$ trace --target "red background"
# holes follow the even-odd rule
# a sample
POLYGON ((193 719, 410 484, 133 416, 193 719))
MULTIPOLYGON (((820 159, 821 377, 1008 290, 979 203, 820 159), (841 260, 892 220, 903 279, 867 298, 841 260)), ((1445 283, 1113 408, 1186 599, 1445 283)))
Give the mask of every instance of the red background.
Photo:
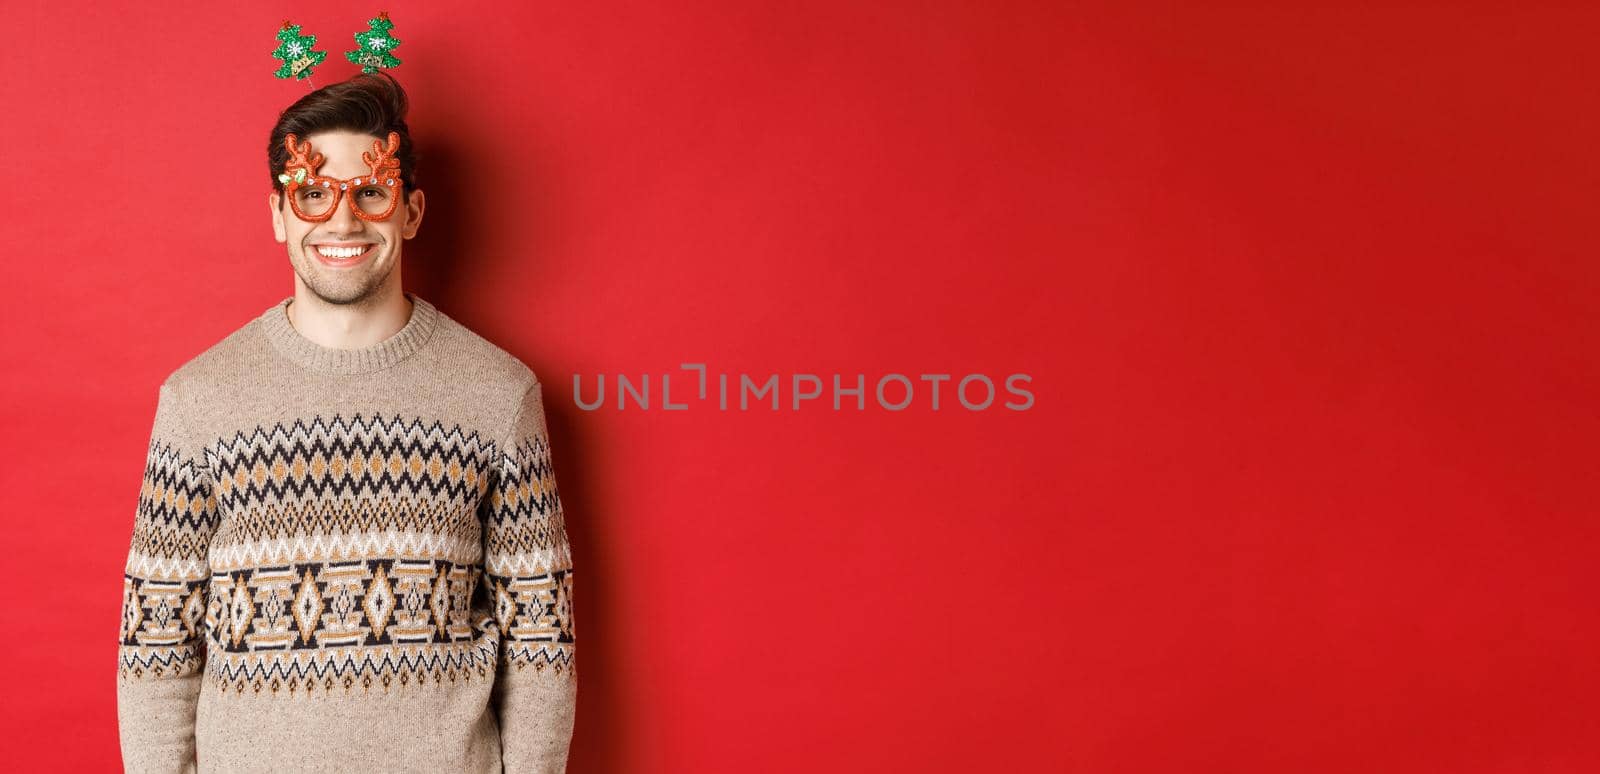
MULTIPOLYGON (((1596 493, 1595 110, 1594 9, 1280 4, 847 3, 500 4, 390 2, 430 204, 420 239, 406 247, 408 287, 525 360, 546 382, 557 471, 583 579, 577 612, 585 665, 572 772, 1005 771, 1593 771, 1600 767, 1596 493), (1032 410, 940 408, 832 412, 828 395, 798 411, 579 411, 571 377, 673 372, 681 362, 706 362, 714 373, 781 374, 1032 374, 1032 410)), ((268 227, 265 143, 274 115, 308 87, 270 77, 274 30, 286 15, 330 50, 318 86, 356 72, 340 55, 378 6, 324 2, 247 7, 8 2, 3 67, 4 404, 4 752, 9 770, 116 768, 114 661, 121 574, 158 384, 173 369, 293 290, 288 259, 268 227)))

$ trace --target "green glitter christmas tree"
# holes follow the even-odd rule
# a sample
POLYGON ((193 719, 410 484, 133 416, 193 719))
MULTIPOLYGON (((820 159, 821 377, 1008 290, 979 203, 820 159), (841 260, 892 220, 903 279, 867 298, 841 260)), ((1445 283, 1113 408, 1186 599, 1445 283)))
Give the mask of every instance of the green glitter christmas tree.
POLYGON ((374 73, 380 68, 391 68, 402 63, 391 52, 402 42, 389 34, 394 25, 389 19, 386 12, 380 12, 378 17, 368 20, 369 30, 353 34, 358 46, 356 50, 346 52, 346 56, 351 62, 362 66, 362 73, 374 73))
POLYGON ((274 73, 275 77, 303 79, 309 78, 313 68, 323 62, 326 57, 326 52, 312 50, 317 40, 314 35, 300 35, 300 26, 285 21, 276 37, 280 44, 271 55, 284 63, 274 73))

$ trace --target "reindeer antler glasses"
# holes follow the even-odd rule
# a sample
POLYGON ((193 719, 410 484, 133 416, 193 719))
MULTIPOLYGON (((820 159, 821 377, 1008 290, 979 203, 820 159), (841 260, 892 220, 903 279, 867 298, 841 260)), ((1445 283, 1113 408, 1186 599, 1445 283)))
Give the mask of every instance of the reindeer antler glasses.
POLYGON ((308 222, 319 223, 331 218, 341 199, 348 195, 352 214, 367 221, 384 221, 392 215, 401 197, 400 162, 394 155, 400 146, 397 132, 389 132, 386 142, 374 140, 372 152, 362 152, 362 159, 370 168, 372 174, 345 180, 322 176, 317 173, 326 159, 322 153, 312 155, 309 140, 301 144, 295 134, 289 134, 284 141, 291 158, 278 179, 284 186, 291 208, 298 218, 308 222))

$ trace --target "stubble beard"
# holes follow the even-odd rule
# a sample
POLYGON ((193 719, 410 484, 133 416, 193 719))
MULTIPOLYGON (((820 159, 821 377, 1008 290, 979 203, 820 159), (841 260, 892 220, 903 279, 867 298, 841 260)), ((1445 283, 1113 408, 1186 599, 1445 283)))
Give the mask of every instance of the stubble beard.
MULTIPOLYGON (((303 246, 295 266, 296 272, 307 289, 320 300, 331 305, 359 305, 375 298, 394 269, 394 262, 387 263, 383 269, 376 271, 364 268, 359 275, 349 272, 339 272, 344 276, 333 276, 335 271, 322 268, 315 258, 307 251, 316 249, 303 246)), ((377 249, 383 249, 387 246, 380 244, 377 249)))

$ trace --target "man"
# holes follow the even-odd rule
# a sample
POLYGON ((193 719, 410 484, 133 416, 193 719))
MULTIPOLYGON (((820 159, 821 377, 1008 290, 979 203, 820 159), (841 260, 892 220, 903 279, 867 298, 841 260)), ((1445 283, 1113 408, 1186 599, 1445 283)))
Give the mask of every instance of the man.
POLYGON ((382 71, 312 91, 282 113, 269 139, 272 226, 294 269, 294 292, 174 371, 161 385, 125 574, 118 685, 121 745, 127 771, 556 772, 565 770, 576 702, 571 554, 553 473, 540 382, 524 364, 401 287, 401 247, 421 226, 425 196, 414 184, 414 153, 405 120, 407 97, 392 77, 382 71))

